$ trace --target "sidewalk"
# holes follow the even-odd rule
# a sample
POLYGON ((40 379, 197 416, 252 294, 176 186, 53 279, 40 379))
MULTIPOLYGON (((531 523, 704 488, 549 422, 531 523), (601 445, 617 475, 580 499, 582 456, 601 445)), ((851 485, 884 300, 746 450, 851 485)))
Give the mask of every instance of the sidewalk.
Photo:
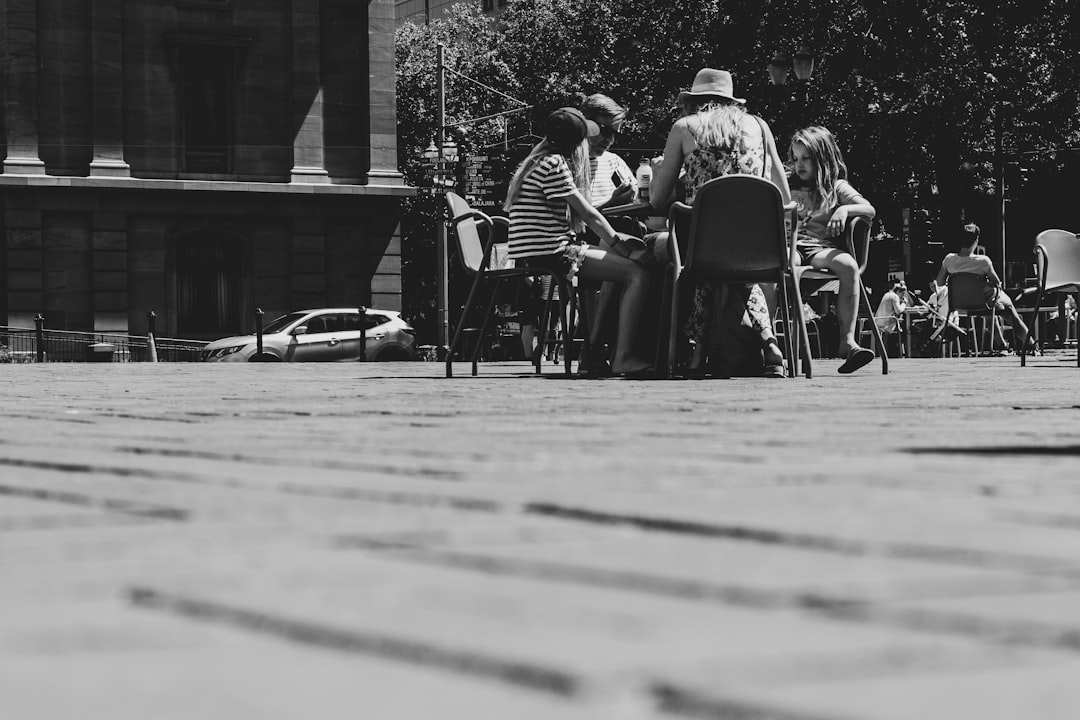
POLYGON ((835 373, 839 361, 817 360, 813 380, 595 381, 564 379, 550 362, 538 378, 525 363, 485 363, 475 379, 462 362, 448 381, 439 363, 300 365, 158 364, 32 364, 0 366, 0 718, 15 720, 531 719, 714 718, 812 720, 1075 720, 1080 706, 1080 373, 1073 349, 1035 358, 976 358, 891 361, 887 377, 876 362, 851 377, 835 373))

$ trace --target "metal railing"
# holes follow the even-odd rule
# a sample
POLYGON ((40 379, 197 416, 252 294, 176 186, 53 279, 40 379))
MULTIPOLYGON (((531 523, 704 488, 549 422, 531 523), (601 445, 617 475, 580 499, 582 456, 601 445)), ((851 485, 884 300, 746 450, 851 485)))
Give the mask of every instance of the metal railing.
POLYGON ((199 362, 202 348, 208 343, 203 341, 165 338, 154 338, 152 347, 148 336, 134 336, 116 333, 84 332, 0 326, 0 362, 145 362, 154 360, 153 349, 156 349, 156 362, 199 362))

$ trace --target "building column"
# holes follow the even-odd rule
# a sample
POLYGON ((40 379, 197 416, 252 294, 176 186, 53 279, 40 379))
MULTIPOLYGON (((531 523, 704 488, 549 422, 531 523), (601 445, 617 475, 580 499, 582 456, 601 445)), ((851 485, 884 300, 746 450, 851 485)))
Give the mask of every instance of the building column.
POLYGON ((369 135, 370 156, 367 180, 369 185, 403 185, 403 176, 398 169, 394 41, 395 21, 395 3, 391 0, 369 0, 368 11, 369 135))
POLYGON ((320 38, 320 0, 292 0, 292 31, 293 57, 292 80, 293 119, 292 126, 296 128, 293 140, 293 166, 291 172, 291 183, 330 183, 324 160, 323 95, 321 71, 320 38))
POLYGON ((92 100, 93 104, 92 131, 94 145, 90 171, 91 176, 109 176, 130 177, 130 166, 124 161, 122 42, 123 0, 95 0, 93 11, 90 15, 91 29, 92 100))
POLYGON ((37 0, 0 0, 0 30, 3 42, 4 103, 7 155, 3 162, 3 173, 11 175, 45 175, 45 167, 39 155, 38 140, 38 79, 39 53, 37 27, 37 0))

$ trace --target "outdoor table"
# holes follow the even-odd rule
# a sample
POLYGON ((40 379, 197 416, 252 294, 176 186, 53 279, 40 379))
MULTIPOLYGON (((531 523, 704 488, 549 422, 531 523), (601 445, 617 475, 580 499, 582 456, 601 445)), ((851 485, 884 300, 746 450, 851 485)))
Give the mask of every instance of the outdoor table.
POLYGON ((914 322, 917 318, 928 316, 929 312, 924 306, 914 306, 903 309, 902 315, 903 349, 902 347, 904 357, 912 357, 913 328, 914 322))
POLYGON ((636 201, 634 202, 620 205, 610 206, 601 209, 601 213, 606 216, 655 217, 667 217, 668 213, 667 209, 659 209, 654 207, 647 201, 636 201))

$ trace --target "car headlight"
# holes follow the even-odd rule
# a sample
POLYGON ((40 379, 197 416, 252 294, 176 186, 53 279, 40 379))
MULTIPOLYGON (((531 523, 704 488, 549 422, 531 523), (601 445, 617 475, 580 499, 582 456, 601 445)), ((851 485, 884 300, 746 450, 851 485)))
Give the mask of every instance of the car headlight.
POLYGON ((246 346, 242 345, 236 345, 217 350, 215 354, 216 357, 226 357, 230 355, 234 354, 242 350, 246 346))

